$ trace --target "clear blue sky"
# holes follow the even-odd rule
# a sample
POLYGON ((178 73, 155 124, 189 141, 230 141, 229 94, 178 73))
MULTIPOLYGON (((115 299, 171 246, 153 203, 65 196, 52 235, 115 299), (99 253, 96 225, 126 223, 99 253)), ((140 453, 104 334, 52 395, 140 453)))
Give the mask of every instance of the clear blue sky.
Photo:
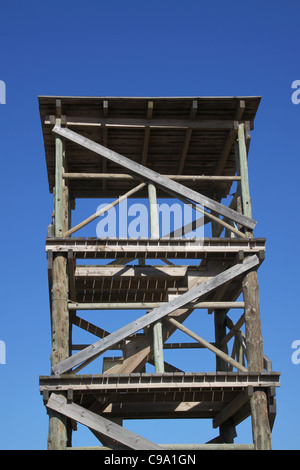
MULTIPOLYGON (((255 123, 250 150, 250 184, 254 217, 258 222, 254 235, 267 238, 267 257, 259 272, 262 324, 265 354, 273 361, 273 370, 282 371, 281 387, 277 392, 277 416, 273 433, 273 449, 300 449, 299 429, 300 405, 299 384, 300 366, 292 363, 292 342, 300 339, 299 308, 295 302, 299 287, 299 188, 300 106, 291 102, 292 81, 300 79, 299 60, 299 23, 300 7, 297 1, 227 1, 157 0, 100 1, 54 0, 50 2, 2 0, 0 7, 0 79, 6 83, 6 105, 0 105, 1 211, 1 301, 0 340, 6 343, 6 364, 0 366, 0 449, 45 449, 47 444, 48 419, 38 389, 38 375, 49 374, 50 336, 47 270, 44 250, 46 230, 52 212, 52 199, 49 195, 37 95, 132 96, 222 96, 261 95, 262 99, 255 123)), ((215 435, 209 424, 207 433, 202 433, 200 424, 194 421, 185 442, 204 442, 215 435)), ((157 442, 167 442, 157 423, 151 423, 140 433, 157 442)), ((171 422, 169 443, 181 441, 171 422)), ((248 429, 246 423, 241 432, 240 442, 245 442, 248 429)), ((89 434, 84 433, 84 444, 93 444, 89 434)))

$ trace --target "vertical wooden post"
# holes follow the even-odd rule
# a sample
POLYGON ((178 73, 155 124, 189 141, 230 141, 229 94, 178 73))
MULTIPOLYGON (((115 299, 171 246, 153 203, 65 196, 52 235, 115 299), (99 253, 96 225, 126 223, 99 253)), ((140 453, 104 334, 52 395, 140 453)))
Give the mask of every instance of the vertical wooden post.
MULTIPOLYGON (((226 310, 215 310, 214 314, 215 326, 215 340, 216 346, 225 353, 228 354, 227 344, 221 344, 222 340, 226 335, 226 310)), ((229 419, 219 426, 219 431, 221 442, 230 444, 234 443, 234 439, 236 436, 236 432, 235 427, 231 423, 229 419)), ((221 357, 216 356, 216 371, 229 372, 229 366, 227 362, 220 358, 221 357)))
MULTIPOLYGON (((68 296, 67 258, 62 255, 56 255, 53 260, 52 298, 52 350, 50 358, 52 367, 69 357, 69 315, 67 306, 68 296)), ((67 419, 61 415, 55 413, 49 410, 48 450, 60 450, 67 448, 68 432, 67 419)))
MULTIPOLYGON (((68 300, 68 282, 67 259, 64 255, 58 254, 53 258, 52 281, 52 335, 51 368, 55 365, 69 357, 70 353, 69 320, 69 314, 67 306, 68 300)), ((54 206, 55 210, 54 221, 54 233, 55 237, 61 237, 68 227, 68 189, 64 184, 63 174, 64 168, 64 148, 62 138, 56 137, 55 147, 56 151, 55 188, 55 199, 54 206)), ((67 418, 50 410, 49 415, 48 450, 61 450, 67 447, 70 434, 68 431, 68 422, 67 418)), ((61 120, 57 117, 55 125, 60 125, 61 120)))
MULTIPOLYGON (((55 188, 54 215, 55 219, 54 232, 55 237, 63 237, 63 219, 64 221, 63 213, 64 209, 63 200, 64 195, 63 194, 64 181, 63 177, 64 161, 64 146, 63 139, 56 135, 55 140, 55 152, 56 156, 55 167, 55 188)), ((59 127, 61 124, 61 119, 57 118, 55 122, 59 127)))
MULTIPOLYGON (((211 220, 211 229, 212 237, 218 237, 218 231, 220 228, 220 223, 219 225, 217 221, 211 220)), ((212 199, 218 201, 216 202, 220 202, 217 197, 216 194, 213 194, 212 197, 212 199)), ((216 212, 212 211, 211 210, 212 215, 213 215, 219 218, 219 216, 216 212)))
POLYGON ((150 183, 149 182, 148 187, 149 206, 150 218, 150 234, 151 238, 156 239, 160 238, 159 237, 159 227, 158 210, 157 205, 156 188, 154 184, 150 183))
MULTIPOLYGON (((154 360, 155 367, 155 371, 159 373, 164 373, 163 345, 162 324, 160 321, 154 324, 153 329, 154 360)), ((151 182, 148 185, 149 208, 150 216, 150 234, 151 238, 158 239, 159 237, 159 222, 157 205, 156 188, 151 182)))
MULTIPOLYGON (((263 342, 262 338, 259 299, 259 286, 256 270, 251 270, 244 278, 242 286, 245 305, 245 321, 246 337, 247 359, 249 372, 264 372, 263 351, 263 342)), ((252 432, 255 449, 260 450, 271 450, 271 433, 268 415, 268 410, 267 397, 265 391, 255 391, 251 400, 252 432)), ((241 178, 240 188, 242 203, 243 214, 252 218, 252 211, 249 187, 247 156, 247 148, 245 138, 245 133, 244 124, 239 124, 237 152, 236 156, 237 170, 240 174, 241 178)), ((253 232, 245 232, 249 237, 253 237, 253 232)))
MULTIPOLYGON (((257 272, 253 270, 246 275, 243 281, 243 293, 245 306, 246 343, 248 368, 249 372, 263 372, 264 368, 263 353, 263 341, 262 339, 259 300, 259 288, 257 276, 257 272)), ((265 391, 255 391, 250 402, 251 406, 252 426, 253 442, 256 450, 271 450, 271 432, 268 414, 268 410, 267 397, 265 391)))
MULTIPOLYGON (((245 131, 244 124, 240 123, 238 129, 238 141, 236 147, 236 159, 237 175, 241 176, 241 180, 238 185, 238 191, 241 197, 242 203, 243 214, 248 217, 252 218, 252 211, 250 194, 249 185, 248 166, 247 157, 247 150, 245 138, 245 131)), ((246 235, 250 237, 252 236, 252 232, 246 230, 246 235)))
MULTIPOLYGON (((222 344, 222 341, 226 335, 226 310, 215 310, 214 313, 215 340, 215 346, 228 355, 227 343, 222 344)), ((235 427, 229 422, 231 421, 227 421, 219 426, 219 430, 220 436, 222 443, 233 443, 236 435, 235 427)), ((216 371, 229 372, 229 364, 220 357, 216 355, 216 371)), ((212 224, 212 237, 218 236, 218 232, 219 228, 217 224, 212 224)))

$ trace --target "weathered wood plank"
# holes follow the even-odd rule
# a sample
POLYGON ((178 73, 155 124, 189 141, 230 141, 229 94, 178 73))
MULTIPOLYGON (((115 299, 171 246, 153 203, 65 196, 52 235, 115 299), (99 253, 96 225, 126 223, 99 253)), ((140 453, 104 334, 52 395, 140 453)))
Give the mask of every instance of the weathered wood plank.
MULTIPOLYGON (((206 443, 208 444, 160 444, 164 449, 174 451, 174 450, 195 451, 216 451, 220 450, 224 451, 228 450, 229 451, 254 451, 254 445, 250 444, 229 444, 223 443, 215 444, 206 443)), ((121 450, 120 446, 109 446, 111 447, 103 446, 93 446, 91 447, 73 447, 67 448, 68 452, 70 450, 75 451, 82 450, 86 451, 93 450, 93 451, 97 450, 102 451, 121 450)))
POLYGON ((142 257, 153 258, 169 258, 167 259, 179 258, 183 259, 217 257, 226 258, 235 258, 238 253, 242 251, 247 255, 257 254, 259 257, 265 250, 265 239, 242 238, 195 238, 191 239, 183 238, 179 239, 171 238, 163 238, 159 240, 151 240, 150 238, 136 239, 90 238, 62 239, 48 238, 46 241, 46 250, 55 252, 67 252, 71 248, 77 258, 117 258, 122 255, 122 263, 125 257, 126 261, 142 257))
POLYGON ((169 302, 165 305, 154 310, 150 313, 143 316, 114 332, 105 338, 95 343, 83 350, 54 366, 53 371, 56 375, 61 374, 86 361, 101 354, 115 344, 149 325, 161 319, 170 313, 220 286, 232 279, 246 272, 259 264, 258 256, 254 255, 245 259, 243 263, 240 263, 228 269, 222 273, 181 295, 169 302))
MULTIPOLYGON (((90 278, 88 277, 113 277, 116 279, 123 277, 138 277, 150 279, 182 279, 189 271, 187 266, 152 266, 148 265, 144 266, 132 265, 116 265, 81 266, 77 266, 75 272, 75 276, 90 278)), ((197 269, 190 269, 191 275, 197 275, 204 272, 203 270, 197 269)))
POLYGON ((114 440, 120 444, 125 446, 130 449, 139 450, 162 450, 162 447, 120 426, 113 422, 74 403, 69 403, 65 397, 52 393, 46 405, 46 407, 80 423, 97 432, 109 438, 114 440))
POLYGON ((48 375, 39 377, 40 390, 41 394, 44 390, 64 392, 70 388, 70 380, 72 380, 72 384, 71 388, 75 391, 99 392, 104 390, 109 392, 119 390, 125 391, 131 389, 135 393, 143 392, 148 389, 153 391, 158 388, 164 393, 170 389, 173 391, 187 391, 192 388, 199 391, 214 388, 222 390, 234 390, 239 389, 241 392, 245 387, 252 386, 258 389, 264 389, 267 387, 280 387, 280 372, 252 372, 244 373, 238 372, 234 373, 220 372, 190 372, 158 374, 146 373, 139 374, 123 372, 119 374, 110 375, 110 381, 102 374, 73 375, 65 374, 60 376, 48 375))
POLYGON ((127 169, 131 172, 154 183, 160 187, 165 191, 174 195, 178 194, 189 199, 194 202, 214 211, 251 229, 254 229, 256 222, 253 220, 203 195, 179 183, 161 175, 158 173, 144 166, 93 141, 71 130, 55 125, 53 132, 81 146, 90 150, 95 153, 100 155, 127 169))
MULTIPOLYGON (((69 303, 68 307, 70 311, 77 310, 113 310, 120 309, 124 310, 143 309, 151 309, 160 307, 167 304, 167 302, 115 302, 99 303, 97 302, 93 303, 69 303)), ((193 302, 186 304, 185 308, 204 309, 230 309, 228 308, 240 309, 244 308, 244 302, 219 302, 193 302)))
MULTIPOLYGON (((214 129, 233 129, 235 126, 237 121, 225 119, 214 120, 212 119, 208 120, 174 119, 162 119, 133 118, 109 117, 105 118, 101 117, 84 117, 67 115, 65 119, 66 125, 73 126, 105 126, 109 128, 120 128, 143 129, 147 128, 154 129, 214 129)), ((53 124, 53 119, 51 115, 49 116, 45 116, 44 124, 49 125, 53 124)))
MULTIPOLYGON (((85 173, 65 172, 63 174, 63 178, 73 180, 80 179, 103 180, 139 180, 140 177, 128 174, 118 173, 85 173)), ((180 181, 193 181, 222 182, 227 182, 240 181, 242 177, 238 176, 228 176, 200 175, 162 175, 168 178, 180 181)))

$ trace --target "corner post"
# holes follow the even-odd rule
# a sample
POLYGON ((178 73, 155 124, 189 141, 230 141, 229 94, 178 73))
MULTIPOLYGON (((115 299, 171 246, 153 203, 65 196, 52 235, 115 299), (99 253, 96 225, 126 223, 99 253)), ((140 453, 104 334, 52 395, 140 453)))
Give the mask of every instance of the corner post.
MULTIPOLYGON (((251 270, 244 278, 242 286, 245 305, 246 344, 247 352, 247 360, 249 372, 264 372, 263 347, 263 341, 262 339, 259 300, 259 285, 256 270, 251 270)), ((268 414, 268 406, 266 393, 263 391, 255 391, 250 401, 251 409, 253 442, 256 450, 271 450, 271 432, 268 414)))
MULTIPOLYGON (((51 369, 60 362, 68 358, 70 354, 70 327, 68 307, 69 283, 67 265, 67 258, 62 254, 56 254, 53 259, 52 280, 52 348, 50 359, 51 361, 51 369)), ((55 237, 62 237, 68 226, 69 213, 68 188, 65 186, 63 177, 64 165, 64 146, 63 139, 56 135, 55 142, 55 156, 56 154, 55 169, 54 234, 55 237)), ((48 450, 64 450, 70 443, 70 436, 68 419, 62 415, 58 414, 51 410, 49 412, 48 450)), ((61 125, 61 117, 56 117, 56 125, 61 125)))
MULTIPOLYGON (((245 275, 242 285, 243 295, 245 306, 245 320, 246 338, 247 360, 249 372, 264 372, 263 351, 263 344, 261 328, 261 324, 259 300, 259 286, 256 268, 245 275)), ((256 450, 271 450, 271 433, 268 415, 268 406, 266 393, 263 391, 255 391, 250 401, 251 409, 253 442, 256 450)), ((242 204, 243 214, 252 218, 252 211, 249 185, 247 155, 247 148, 245 136, 245 128, 244 124, 239 124, 238 135, 238 143, 236 146, 236 156, 237 172, 241 175, 240 190, 242 204)), ((253 238, 253 233, 246 230, 246 234, 249 238, 253 238)))

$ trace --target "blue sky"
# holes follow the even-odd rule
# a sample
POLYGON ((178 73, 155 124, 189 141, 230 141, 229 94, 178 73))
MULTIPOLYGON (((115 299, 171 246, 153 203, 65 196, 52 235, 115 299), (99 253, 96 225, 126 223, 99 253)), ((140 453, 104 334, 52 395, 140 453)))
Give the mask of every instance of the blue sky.
MULTIPOLYGON (((261 95, 262 99, 252 135, 249 160, 250 186, 254 217, 258 222, 254 235, 267 238, 267 258, 259 272, 261 309, 264 350, 273 363, 273 370, 282 371, 281 387, 277 392, 277 415, 272 439, 274 449, 300 449, 299 427, 300 407, 299 382, 300 366, 292 363, 292 342, 300 339, 299 308, 294 300, 299 288, 298 274, 299 188, 300 106, 292 103, 292 81, 300 79, 299 60, 299 1, 201 1, 184 0, 138 1, 54 0, 50 2, 2 0, 0 7, 0 79, 6 83, 6 105, 0 105, 1 211, 1 299, 0 340, 6 343, 6 364, 0 364, 0 449, 45 449, 47 444, 48 419, 38 389, 38 375, 49 374, 50 336, 46 259, 44 251, 46 231, 52 211, 52 198, 49 194, 38 106, 38 95, 125 96, 224 96, 261 95)), ((204 442, 214 436, 210 424, 202 433, 202 425, 195 421, 186 430, 192 437, 185 442, 204 442)), ((140 432, 146 437, 163 442, 156 423, 150 423, 140 432)), ((241 429, 241 443, 246 441, 250 424, 244 423, 241 429)), ((83 442, 91 445, 95 442, 83 430, 83 442)), ((174 426, 173 442, 181 441, 174 426)))

